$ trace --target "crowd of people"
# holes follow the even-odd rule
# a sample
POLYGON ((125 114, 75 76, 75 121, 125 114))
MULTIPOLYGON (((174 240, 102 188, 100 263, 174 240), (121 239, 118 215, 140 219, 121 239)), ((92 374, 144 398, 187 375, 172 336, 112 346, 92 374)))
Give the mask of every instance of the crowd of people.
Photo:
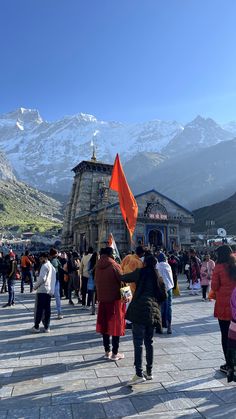
POLYGON ((214 316, 218 319, 221 335, 225 364, 220 366, 220 370, 227 374, 228 381, 236 381, 236 257, 231 247, 225 244, 219 247, 214 254, 198 253, 193 249, 183 252, 169 254, 163 249, 153 252, 139 245, 134 252, 124 256, 123 261, 117 260, 111 247, 102 248, 98 254, 91 246, 82 256, 77 252, 59 252, 52 247, 48 253, 33 256, 27 250, 19 257, 11 250, 5 256, 0 252, 0 275, 2 280, 1 293, 8 292, 8 302, 2 306, 6 308, 15 305, 15 283, 19 279, 21 292, 25 293, 25 286, 29 283, 29 293, 36 291, 35 304, 34 325, 30 332, 39 334, 41 322, 45 333, 50 333, 51 297, 55 297, 58 321, 63 318, 61 300, 64 296, 70 305, 81 304, 83 309, 91 308, 91 315, 95 315, 97 310, 96 331, 101 334, 104 348, 104 357, 112 361, 116 361, 124 358, 124 354, 119 351, 120 337, 125 335, 125 329, 132 329, 134 352, 135 376, 129 381, 131 386, 153 378, 153 332, 162 333, 165 328, 168 334, 172 334, 172 295, 179 295, 178 275, 182 273, 186 275, 186 285, 192 295, 197 295, 201 289, 203 301, 215 300, 214 316), (146 368, 143 370, 143 346, 146 351, 146 368))

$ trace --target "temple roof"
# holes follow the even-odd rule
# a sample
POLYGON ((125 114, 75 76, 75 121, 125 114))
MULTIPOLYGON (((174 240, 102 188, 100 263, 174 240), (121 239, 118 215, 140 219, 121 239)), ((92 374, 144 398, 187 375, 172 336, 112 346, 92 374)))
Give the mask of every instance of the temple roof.
POLYGON ((89 171, 104 172, 102 173, 107 172, 110 174, 112 173, 113 165, 105 163, 98 161, 91 160, 87 161, 83 161, 81 162, 71 170, 75 173, 82 173, 86 171, 89 171))
MULTIPOLYGON (((179 208, 185 211, 191 216, 193 217, 193 213, 189 210, 179 204, 170 198, 155 190, 156 189, 152 189, 139 194, 138 194, 134 196, 135 198, 136 199, 150 193, 152 193, 156 194, 161 197, 166 199, 179 208)), ((101 211, 107 210, 112 208, 115 207, 119 206, 119 201, 117 201, 117 202, 103 206, 97 209, 95 209, 83 214, 82 216, 96 214, 94 213, 98 213, 101 211)))

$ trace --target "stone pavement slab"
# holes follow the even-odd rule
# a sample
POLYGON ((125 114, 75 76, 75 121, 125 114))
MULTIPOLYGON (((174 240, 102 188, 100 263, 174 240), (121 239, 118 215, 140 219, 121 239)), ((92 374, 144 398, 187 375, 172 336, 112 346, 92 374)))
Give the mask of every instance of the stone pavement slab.
MULTIPOLYGON (((219 372, 219 367, 223 360, 218 324, 213 317, 214 304, 202 302, 200 296, 190 296, 186 290, 185 279, 181 280, 182 295, 173 300, 173 332, 171 336, 166 334, 154 336, 154 380, 131 388, 127 387, 127 381, 134 375, 132 334, 129 330, 121 340, 120 350, 125 353, 125 359, 117 362, 106 361, 103 357, 102 339, 95 331, 96 316, 91 316, 90 310, 82 310, 79 305, 69 306, 66 300, 62 300, 63 320, 56 321, 55 302, 52 303, 53 308, 50 334, 33 335, 28 331, 32 325, 35 294, 20 294, 18 285, 16 296, 16 306, 9 308, 0 308, 0 419, 33 419, 122 418, 163 418, 167 419, 178 418, 215 418, 219 417, 236 418, 235 384, 227 384, 225 376, 219 372)), ((0 298, 0 307, 6 302, 7 296, 3 294, 0 298)))

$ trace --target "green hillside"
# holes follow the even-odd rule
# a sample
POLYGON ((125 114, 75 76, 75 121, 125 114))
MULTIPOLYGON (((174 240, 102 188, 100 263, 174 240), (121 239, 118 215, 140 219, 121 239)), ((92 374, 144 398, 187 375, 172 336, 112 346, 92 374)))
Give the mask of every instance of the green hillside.
POLYGON ((0 180, 0 226, 1 230, 11 228, 20 231, 27 231, 27 230, 44 232, 53 228, 62 226, 62 218, 61 203, 39 191, 23 183, 13 180, 0 180))

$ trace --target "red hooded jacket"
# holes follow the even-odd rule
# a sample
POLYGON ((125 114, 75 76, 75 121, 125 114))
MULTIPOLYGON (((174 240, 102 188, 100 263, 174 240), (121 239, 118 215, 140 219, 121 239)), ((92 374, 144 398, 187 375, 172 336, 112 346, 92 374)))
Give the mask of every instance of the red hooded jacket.
POLYGON ((230 278, 227 267, 227 264, 216 264, 213 273, 211 285, 211 289, 216 293, 216 299, 214 311, 214 316, 221 320, 226 320, 230 321, 232 318, 230 302, 231 296, 233 291, 235 287, 235 282, 230 278))
POLYGON ((111 258, 103 254, 98 262, 97 261, 95 272, 95 281, 97 294, 97 298, 99 302, 112 302, 116 300, 120 300, 121 296, 120 297, 121 279, 122 271, 120 265, 111 258))

